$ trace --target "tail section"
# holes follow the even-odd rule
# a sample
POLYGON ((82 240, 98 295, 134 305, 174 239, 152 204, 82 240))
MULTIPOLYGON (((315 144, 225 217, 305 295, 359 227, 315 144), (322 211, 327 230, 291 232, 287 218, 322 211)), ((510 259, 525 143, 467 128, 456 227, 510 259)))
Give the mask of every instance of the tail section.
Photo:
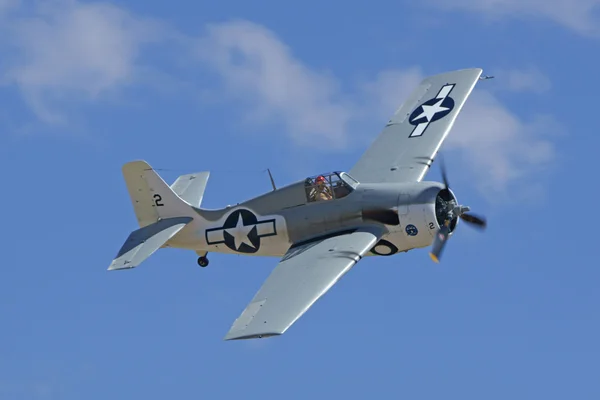
POLYGON ((190 203, 200 204, 208 177, 208 173, 189 174, 180 176, 171 188, 145 161, 133 161, 124 165, 122 171, 132 203, 140 228, 131 233, 108 269, 114 270, 134 268, 142 262, 157 250, 162 247, 198 215, 190 203))
POLYGON ((117 270, 134 268, 140 264, 161 247, 194 219, 190 217, 177 217, 173 218, 164 219, 141 228, 131 233, 115 258, 107 270, 117 270))
POLYGON ((177 180, 171 185, 171 189, 180 197, 192 206, 200 208, 202 202, 203 196, 210 173, 208 172, 198 172, 198 173, 183 175, 177 178, 177 180))
MULTIPOLYGON (((143 227, 156 222, 160 219, 185 216, 189 216, 193 217, 195 213, 189 203, 184 200, 169 186, 165 182, 152 168, 149 164, 144 161, 133 161, 124 165, 122 169, 123 173, 137 219, 140 226, 143 227)), ((183 189, 187 193, 190 185, 182 185, 181 177, 172 185, 183 189)), ((192 191, 193 195, 198 191, 192 191)))

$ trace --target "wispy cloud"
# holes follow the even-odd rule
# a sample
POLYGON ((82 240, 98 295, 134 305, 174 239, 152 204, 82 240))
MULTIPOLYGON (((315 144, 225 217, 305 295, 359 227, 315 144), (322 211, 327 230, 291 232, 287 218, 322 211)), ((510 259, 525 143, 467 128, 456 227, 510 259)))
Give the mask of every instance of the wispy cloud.
MULTIPOLYGON (((66 122, 63 105, 82 100, 95 100, 135 83, 140 71, 151 69, 146 52, 147 46, 173 39, 194 55, 187 62, 212 69, 228 98, 243 105, 246 122, 257 124, 277 123, 283 128, 277 131, 288 136, 297 145, 312 145, 316 139, 325 144, 324 149, 343 148, 350 144, 367 145, 378 132, 367 135, 355 129, 367 120, 384 122, 406 98, 425 75, 419 65, 404 69, 382 71, 369 82, 352 82, 351 88, 343 88, 331 73, 317 70, 299 60, 288 46, 266 27, 247 21, 234 21, 209 25, 203 37, 188 37, 164 25, 159 21, 134 15, 119 7, 105 3, 82 3, 75 0, 50 0, 36 3, 30 16, 13 18, 5 25, 12 35, 0 42, 12 50, 8 63, 4 63, 4 83, 15 84, 41 121, 51 124, 66 122)), ((541 115, 525 122, 503 105, 491 92, 478 88, 468 102, 447 142, 447 148, 465 150, 465 158, 479 177, 480 187, 502 189, 552 160, 554 152, 551 142, 541 135, 551 117, 541 115)), ((546 91, 551 89, 549 80, 534 67, 497 71, 506 78, 508 89, 516 91, 546 91)))
POLYGON ((245 21, 235 21, 227 23, 211 25, 207 28, 208 34, 199 43, 197 53, 204 63, 214 68, 223 80, 230 96, 243 102, 248 108, 247 119, 254 122, 263 122, 270 120, 280 121, 297 142, 305 144, 314 142, 316 138, 323 140, 330 146, 339 146, 345 144, 344 136, 347 131, 347 126, 352 114, 352 106, 340 98, 340 91, 335 79, 328 74, 313 70, 294 57, 290 48, 283 43, 269 30, 259 25, 245 21))
POLYGON ((508 17, 526 19, 547 19, 583 35, 596 36, 600 34, 600 0, 456 0, 452 1, 442 0, 425 0, 429 3, 443 9, 457 9, 484 14, 489 20, 508 17))
POLYGON ((51 0, 44 2, 36 3, 30 15, 9 20, 3 29, 8 33, 2 41, 7 49, 8 61, 4 61, 4 84, 15 84, 40 119, 48 123, 66 122, 57 105, 77 99, 92 100, 105 93, 132 82, 135 77, 136 66, 143 46, 159 40, 160 26, 154 21, 135 17, 122 9, 107 3, 83 3, 73 0, 51 0))
MULTIPOLYGON (((522 119, 512 113, 504 106, 487 90, 475 90, 465 106, 445 144, 445 149, 460 149, 471 174, 477 179, 478 187, 481 192, 491 196, 506 195, 508 190, 517 187, 523 189, 523 184, 535 184, 535 174, 547 168, 555 159, 555 149, 551 134, 557 131, 558 124, 552 116, 541 114, 534 115, 530 120, 522 119)), ((542 188, 535 185, 534 191, 542 188)), ((513 194, 512 198, 520 197, 513 194)))
POLYGON ((373 80, 364 84, 362 88, 365 96, 365 101, 370 105, 371 113, 377 110, 379 119, 383 122, 391 116, 400 105, 419 84, 421 80, 425 77, 423 70, 418 66, 414 66, 406 69, 398 70, 391 69, 379 72, 373 80))

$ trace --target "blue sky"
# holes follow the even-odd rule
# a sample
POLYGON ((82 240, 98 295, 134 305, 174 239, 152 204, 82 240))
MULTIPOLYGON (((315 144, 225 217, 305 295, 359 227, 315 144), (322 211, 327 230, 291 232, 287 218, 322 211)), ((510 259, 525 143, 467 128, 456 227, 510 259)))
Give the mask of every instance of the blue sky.
MULTIPOLYGON (((514 399, 597 399, 600 322, 594 200, 598 196, 595 149, 599 147, 596 92, 599 88, 600 0, 430 0, 419 2, 306 2, 290 5, 275 1, 167 2, 133 0, 116 2, 0 0, 0 166, 4 177, 2 266, 0 276, 0 398, 9 399, 309 398, 514 399), (465 67, 481 67, 496 79, 478 83, 443 148, 453 189, 461 201, 489 218, 489 228, 483 235, 462 223, 446 248, 442 265, 431 264, 425 248, 393 257, 364 259, 282 337, 259 341, 225 342, 221 340, 278 260, 211 254, 209 268, 198 268, 194 252, 161 250, 132 272, 105 271, 129 232, 137 227, 121 173, 122 163, 144 158, 170 182, 183 173, 211 170, 204 206, 211 208, 239 202, 270 189, 266 167, 280 186, 325 170, 349 170, 407 95, 427 75, 465 67)), ((435 167, 426 179, 440 179, 435 167)))

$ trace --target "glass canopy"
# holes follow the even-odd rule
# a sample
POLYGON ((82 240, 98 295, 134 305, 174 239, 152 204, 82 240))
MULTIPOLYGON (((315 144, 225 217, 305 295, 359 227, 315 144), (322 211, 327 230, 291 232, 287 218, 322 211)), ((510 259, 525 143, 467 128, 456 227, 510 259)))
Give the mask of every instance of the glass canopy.
POLYGON ((322 201, 339 199, 345 197, 353 191, 359 183, 353 178, 345 172, 329 172, 306 178, 305 183, 305 189, 308 202, 322 201))

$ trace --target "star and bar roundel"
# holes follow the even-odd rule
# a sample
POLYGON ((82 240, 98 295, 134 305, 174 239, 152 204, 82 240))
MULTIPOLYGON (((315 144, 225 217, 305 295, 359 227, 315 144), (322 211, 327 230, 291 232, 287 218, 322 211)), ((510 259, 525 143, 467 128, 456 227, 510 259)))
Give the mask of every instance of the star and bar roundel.
POLYGON ((446 84, 441 88, 436 96, 418 106, 409 116, 409 123, 415 127, 409 136, 410 137, 419 137, 423 135, 430 124, 446 116, 454 109, 455 103, 453 98, 449 96, 456 84, 446 84))
POLYGON ((232 212, 226 219, 222 227, 212 228, 205 231, 207 245, 225 244, 230 249, 237 252, 246 253, 256 253, 260 248, 261 242, 261 238, 277 235, 277 232, 275 219, 267 219, 259 221, 254 213, 246 209, 239 209, 232 212))

